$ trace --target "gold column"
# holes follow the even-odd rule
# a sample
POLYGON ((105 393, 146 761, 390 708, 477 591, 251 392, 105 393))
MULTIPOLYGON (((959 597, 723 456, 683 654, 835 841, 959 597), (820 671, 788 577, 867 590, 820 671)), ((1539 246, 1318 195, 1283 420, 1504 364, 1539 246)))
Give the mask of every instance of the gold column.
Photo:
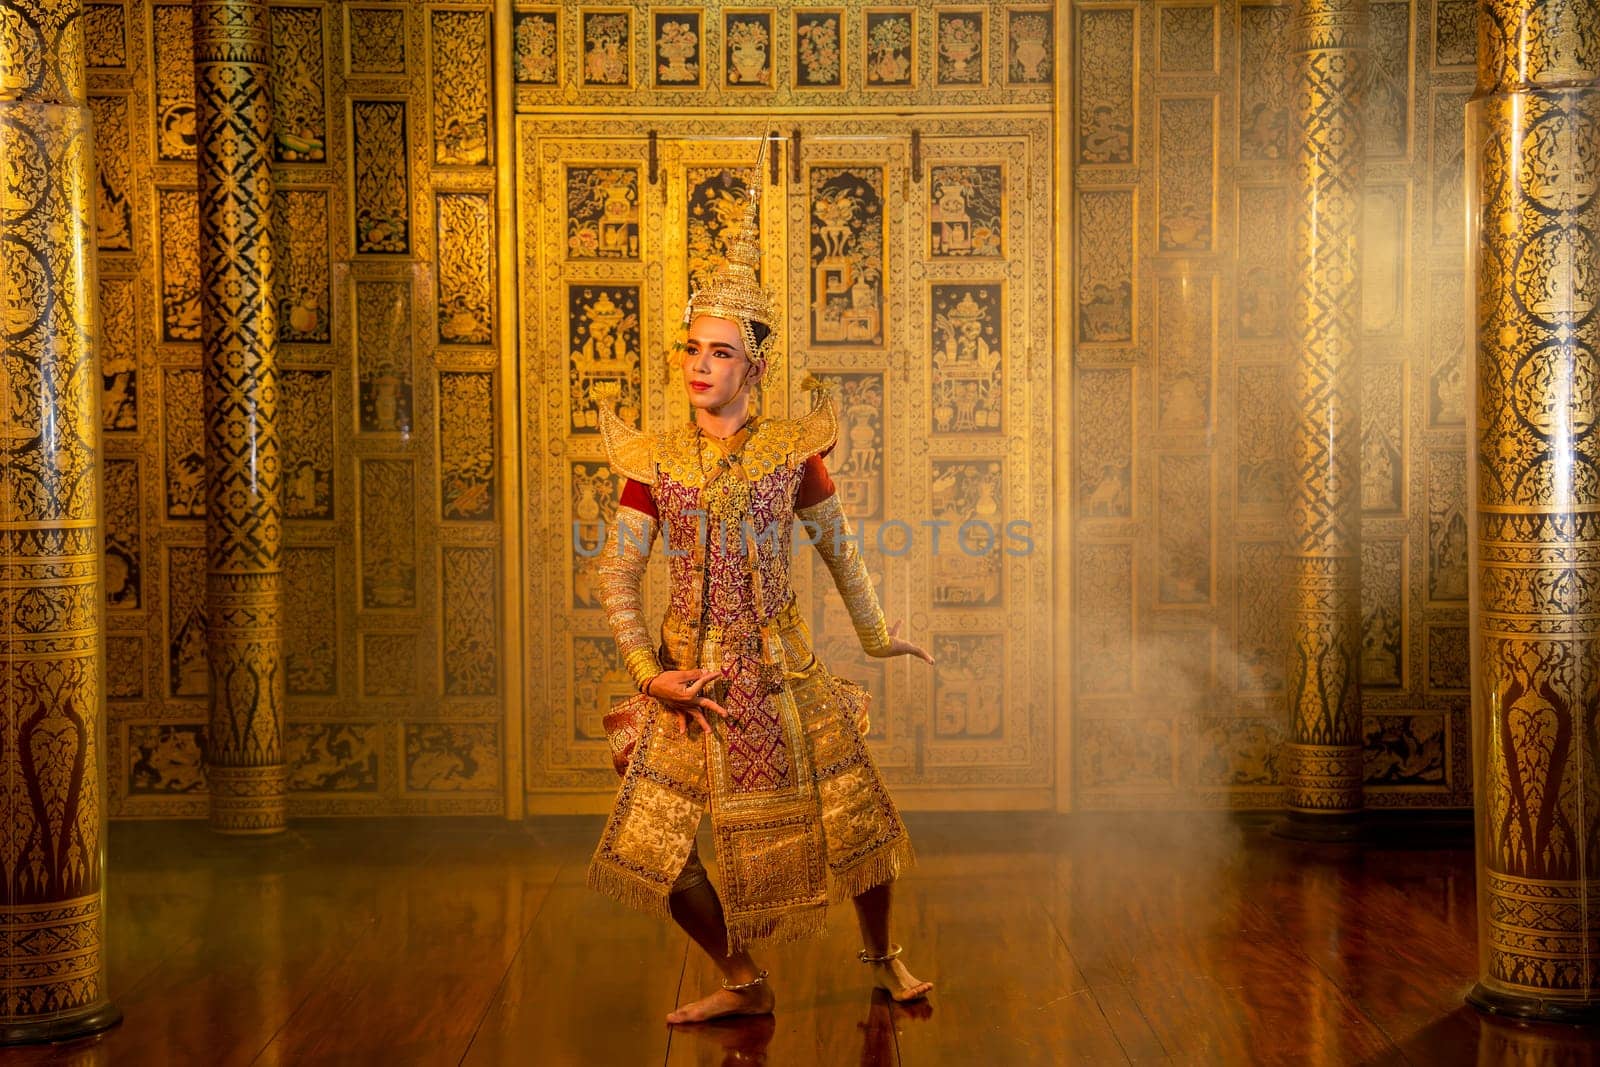
POLYGON ((105 713, 99 480, 100 377, 96 355, 92 134, 85 85, 80 3, 9 0, 0 45, 0 381, 0 787, 5 803, 0 849, 0 1044, 61 1040, 106 1029, 121 1018, 107 997, 103 956, 105 713))
POLYGON ((1337 839, 1355 835, 1363 802, 1358 659, 1360 644, 1359 292, 1356 243, 1360 220, 1363 149, 1358 85, 1364 56, 1366 11, 1364 0, 1302 0, 1294 20, 1295 175, 1298 187, 1293 246, 1298 275, 1292 314, 1298 350, 1291 372, 1294 419, 1291 445, 1294 469, 1290 514, 1291 591, 1290 732, 1286 763, 1288 818, 1279 823, 1278 832, 1295 837, 1337 839))
POLYGON ((1544 1019, 1600 1021, 1600 776, 1594 762, 1600 750, 1600 438, 1594 426, 1600 402, 1600 194, 1600 21, 1590 0, 1484 0, 1479 9, 1478 85, 1467 115, 1469 205, 1475 216, 1477 434, 1474 494, 1474 759, 1479 871, 1480 980, 1468 1000, 1489 1012, 1544 1019))
POLYGON ((276 321, 271 294, 272 263, 269 77, 271 57, 267 4, 258 0, 202 0, 193 4, 200 223, 200 254, 206 463, 207 611, 211 696, 208 766, 212 827, 228 833, 272 833, 285 828, 280 550, 282 537, 280 446, 277 425, 276 321))

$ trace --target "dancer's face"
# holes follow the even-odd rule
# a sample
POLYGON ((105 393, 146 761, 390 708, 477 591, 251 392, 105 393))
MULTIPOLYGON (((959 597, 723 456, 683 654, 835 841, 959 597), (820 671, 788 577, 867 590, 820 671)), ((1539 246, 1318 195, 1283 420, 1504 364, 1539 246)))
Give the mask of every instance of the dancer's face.
POLYGON ((690 405, 718 414, 760 377, 760 370, 749 361, 738 325, 733 321, 709 315, 694 317, 688 332, 684 362, 685 379, 690 405))

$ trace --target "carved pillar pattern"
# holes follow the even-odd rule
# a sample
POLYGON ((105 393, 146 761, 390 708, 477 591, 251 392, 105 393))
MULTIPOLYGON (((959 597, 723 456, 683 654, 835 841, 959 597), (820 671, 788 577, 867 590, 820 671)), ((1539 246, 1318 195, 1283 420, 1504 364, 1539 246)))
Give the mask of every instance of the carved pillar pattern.
POLYGON ((282 527, 280 444, 277 422, 276 322, 271 293, 272 264, 269 76, 271 57, 267 4, 252 0, 227 0, 194 4, 203 361, 206 457, 207 609, 211 696, 208 766, 212 827, 228 833, 269 833, 285 825, 285 779, 282 747, 284 686, 281 634, 281 551, 282 527))
POLYGON ((1360 222, 1363 144, 1358 86, 1365 49, 1366 11, 1364 0, 1303 0, 1294 20, 1294 157, 1297 191, 1293 252, 1298 273, 1292 307, 1297 354, 1291 369, 1293 483, 1290 501, 1291 627, 1288 671, 1290 723, 1286 778, 1289 818, 1280 829, 1293 836, 1341 836, 1354 831, 1353 820, 1362 807, 1362 757, 1358 673, 1360 602, 1359 312, 1357 238, 1360 222))
POLYGON ((1600 771, 1593 762, 1600 753, 1600 456, 1595 421, 1600 401, 1600 268, 1600 11, 1592 0, 1487 0, 1480 7, 1478 86, 1468 113, 1469 203, 1476 208, 1476 393, 1474 677, 1475 797, 1479 831, 1480 982, 1469 999, 1488 1010, 1538 1018, 1600 1020, 1600 771))
POLYGON ((104 867, 104 755, 103 618, 99 516, 100 376, 96 357, 92 131, 86 102, 80 4, 18 0, 8 3, 0 43, 0 442, 0 790, 5 806, 0 832, 0 1044, 58 1040, 106 1029, 121 1017, 107 999, 103 953, 104 867))

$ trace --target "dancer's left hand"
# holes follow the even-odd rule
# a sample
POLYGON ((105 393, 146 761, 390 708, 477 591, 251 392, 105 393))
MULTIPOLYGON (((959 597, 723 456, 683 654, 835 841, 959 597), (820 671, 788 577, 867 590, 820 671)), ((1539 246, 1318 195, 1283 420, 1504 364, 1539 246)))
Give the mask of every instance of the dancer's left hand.
POLYGON ((904 655, 910 655, 921 659, 930 664, 934 664, 934 658, 922 647, 896 635, 904 620, 898 620, 887 629, 890 637, 890 643, 887 649, 879 653, 874 654, 875 658, 887 658, 904 655))

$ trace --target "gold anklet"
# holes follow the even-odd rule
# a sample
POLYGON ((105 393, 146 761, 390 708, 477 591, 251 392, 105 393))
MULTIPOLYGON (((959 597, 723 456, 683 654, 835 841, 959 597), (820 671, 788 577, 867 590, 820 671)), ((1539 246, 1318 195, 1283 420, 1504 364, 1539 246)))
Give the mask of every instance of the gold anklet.
POLYGON ((860 962, 871 964, 887 963, 899 957, 903 950, 903 945, 892 945, 889 952, 881 956, 869 956, 866 949, 861 949, 857 956, 860 962))
POLYGON ((725 991, 736 992, 742 992, 765 984, 769 972, 763 968, 754 979, 741 983, 730 984, 724 980, 722 987, 725 991))

